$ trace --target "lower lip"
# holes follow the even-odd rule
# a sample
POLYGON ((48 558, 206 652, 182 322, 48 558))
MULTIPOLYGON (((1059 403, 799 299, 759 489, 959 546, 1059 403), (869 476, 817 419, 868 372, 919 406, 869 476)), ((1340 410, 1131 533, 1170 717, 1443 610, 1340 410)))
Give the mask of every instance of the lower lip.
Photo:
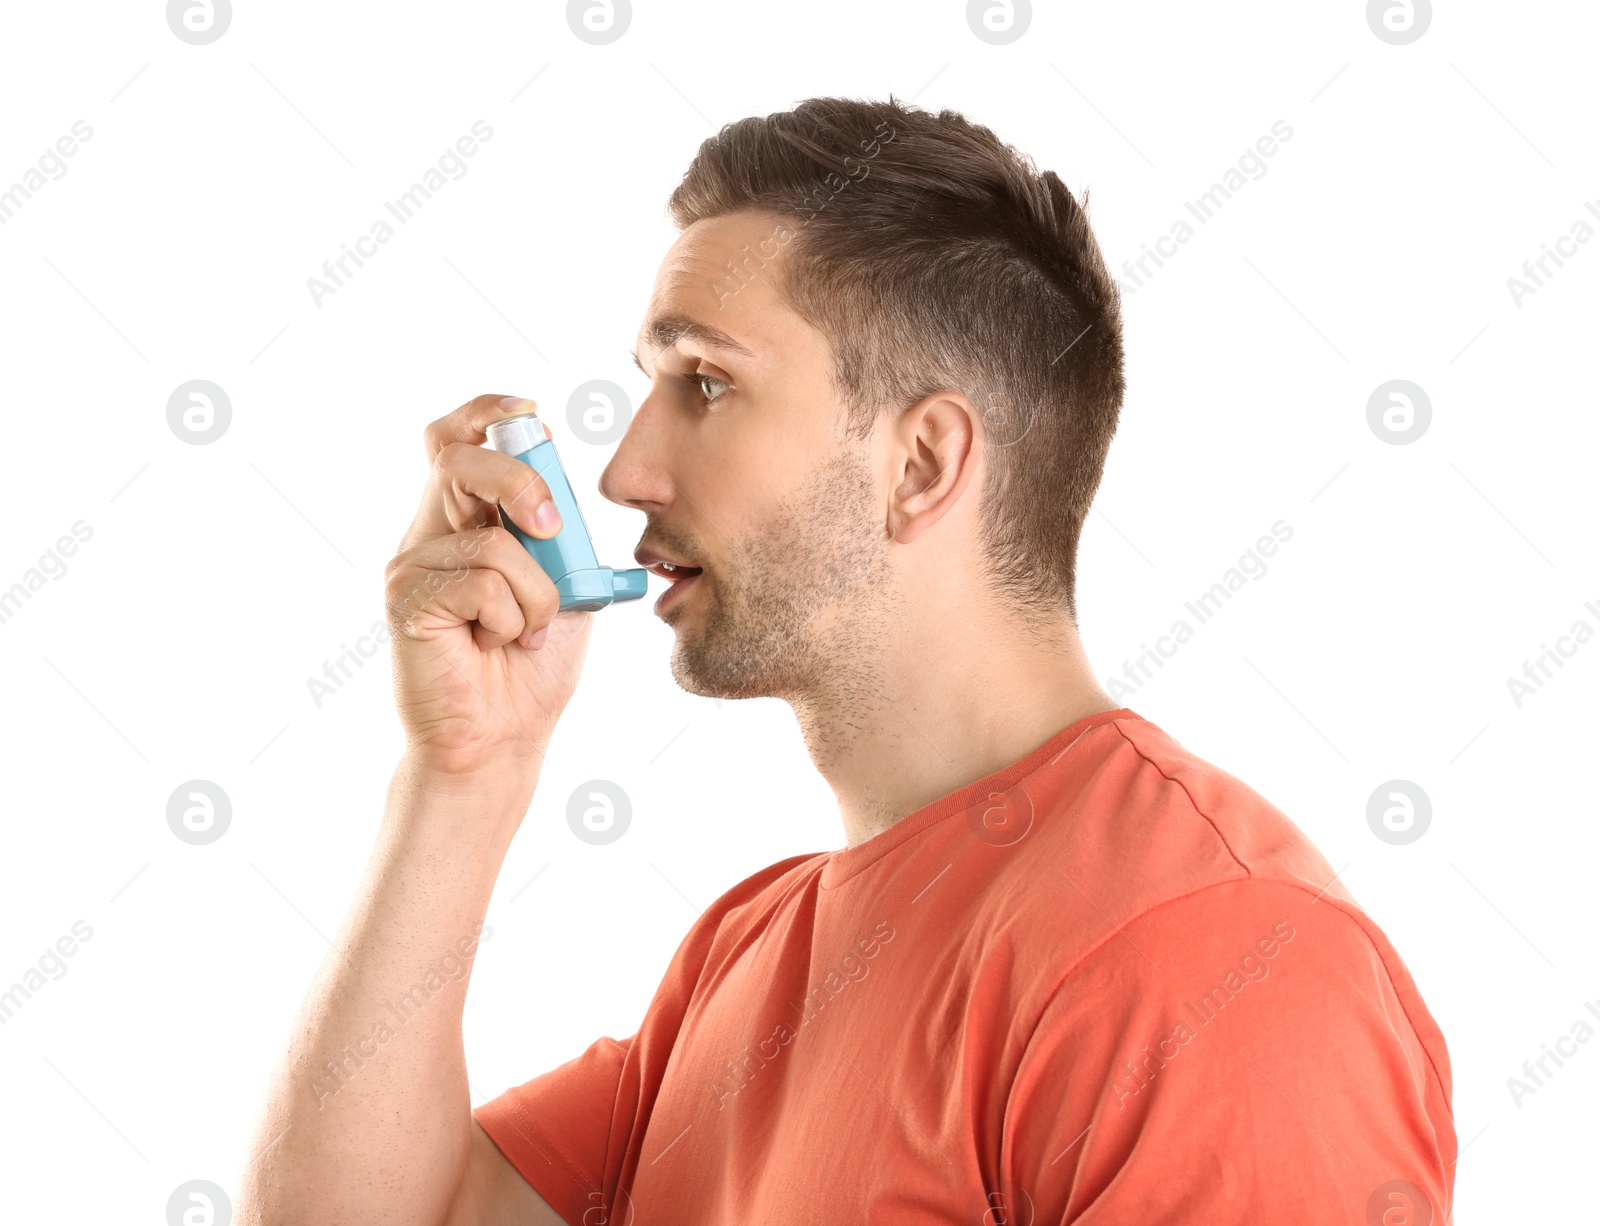
POLYGON ((683 598, 682 592, 696 581, 701 575, 696 574, 686 578, 674 581, 668 589, 659 597, 654 606, 654 613, 659 615, 669 608, 674 606, 683 598))

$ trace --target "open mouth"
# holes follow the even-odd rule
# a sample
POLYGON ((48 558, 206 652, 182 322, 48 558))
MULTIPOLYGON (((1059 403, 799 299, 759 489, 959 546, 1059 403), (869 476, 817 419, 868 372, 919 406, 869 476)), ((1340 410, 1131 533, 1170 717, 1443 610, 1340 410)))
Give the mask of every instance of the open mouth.
POLYGON ((701 573, 702 568, 685 566, 679 566, 659 561, 648 564, 646 568, 649 572, 674 583, 701 573))
POLYGON ((660 595, 654 605, 654 612, 659 615, 665 610, 683 599, 686 592, 693 587, 701 572, 701 567, 678 567, 663 563, 653 563, 646 568, 651 572, 668 579, 670 584, 667 590, 660 595))

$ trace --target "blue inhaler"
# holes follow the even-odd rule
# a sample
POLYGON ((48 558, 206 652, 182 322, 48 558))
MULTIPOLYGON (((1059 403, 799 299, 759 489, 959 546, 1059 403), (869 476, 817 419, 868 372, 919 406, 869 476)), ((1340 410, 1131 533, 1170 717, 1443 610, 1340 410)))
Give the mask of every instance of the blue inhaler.
POLYGON ((550 578, 560 594, 560 611, 596 611, 616 602, 639 599, 646 594, 648 572, 640 567, 617 571, 598 564, 589 533, 553 444, 535 412, 494 421, 486 428, 489 446, 532 467, 544 480, 562 520, 562 528, 553 538, 541 539, 526 535, 501 508, 500 521, 524 546, 550 578))

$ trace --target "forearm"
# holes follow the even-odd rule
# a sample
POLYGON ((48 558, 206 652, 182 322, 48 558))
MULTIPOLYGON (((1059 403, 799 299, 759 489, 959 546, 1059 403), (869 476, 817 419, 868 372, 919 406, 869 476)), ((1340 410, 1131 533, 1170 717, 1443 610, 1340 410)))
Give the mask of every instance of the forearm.
POLYGON ((411 756, 403 757, 390 786, 382 829, 345 924, 306 995, 284 1058, 276 1072, 241 1187, 240 1222, 255 1226, 381 1223, 385 1226, 434 1226, 443 1221, 466 1167, 470 1135, 470 1106, 461 1035, 462 1012, 472 954, 505 852, 532 796, 532 783, 506 771, 493 776, 440 776, 411 756))

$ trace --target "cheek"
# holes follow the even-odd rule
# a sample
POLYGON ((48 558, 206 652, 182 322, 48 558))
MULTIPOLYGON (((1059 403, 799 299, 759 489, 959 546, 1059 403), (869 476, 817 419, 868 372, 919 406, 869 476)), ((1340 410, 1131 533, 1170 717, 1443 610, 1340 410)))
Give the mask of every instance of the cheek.
POLYGON ((700 526, 713 553, 719 548, 718 531, 731 540, 772 518, 779 508, 797 501, 841 446, 817 415, 826 400, 803 406, 785 402, 775 405, 765 400, 739 399, 720 421, 714 413, 681 454, 681 475, 688 493, 711 526, 700 526))
POLYGON ((728 428, 707 433, 698 438, 685 458, 685 477, 691 475, 705 500, 743 518, 773 499, 774 492, 783 489, 789 479, 786 470, 792 462, 792 447, 781 439, 774 439, 744 425, 730 423, 728 428))

